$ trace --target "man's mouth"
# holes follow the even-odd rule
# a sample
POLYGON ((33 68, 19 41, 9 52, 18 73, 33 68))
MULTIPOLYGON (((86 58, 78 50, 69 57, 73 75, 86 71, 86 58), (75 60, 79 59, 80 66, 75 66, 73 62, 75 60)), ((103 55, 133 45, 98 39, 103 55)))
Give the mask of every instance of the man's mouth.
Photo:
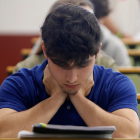
POLYGON ((75 85, 71 85, 63 84, 68 88, 75 88, 79 86, 79 84, 75 85))

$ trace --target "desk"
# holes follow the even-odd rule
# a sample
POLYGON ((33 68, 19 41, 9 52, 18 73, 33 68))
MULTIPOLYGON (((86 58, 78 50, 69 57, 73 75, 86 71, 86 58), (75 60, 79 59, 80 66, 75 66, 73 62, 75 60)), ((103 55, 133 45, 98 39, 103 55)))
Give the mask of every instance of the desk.
POLYGON ((121 41, 126 45, 140 45, 140 40, 136 40, 127 38, 122 38, 121 41))
POLYGON ((38 38, 39 37, 35 37, 31 39, 31 42, 32 46, 37 42, 38 38))
POLYGON ((26 49, 21 49, 21 54, 23 58, 23 60, 27 58, 31 51, 31 49, 29 48, 24 48, 26 49))
POLYGON ((140 74, 140 67, 134 67, 136 66, 130 67, 124 67, 120 66, 122 67, 118 67, 119 71, 124 74, 140 74))
POLYGON ((127 45, 132 49, 134 49, 136 45, 140 45, 140 40, 136 40, 127 38, 122 38, 121 41, 126 45, 127 45))
POLYGON ((140 58, 140 49, 128 49, 127 51, 130 57, 131 56, 139 56, 140 58))
MULTIPOLYGON (((119 67, 119 71, 124 74, 140 74, 140 67, 119 67)), ((7 65, 6 70, 9 76, 10 74, 11 76, 13 69, 14 71, 14 66, 8 66, 7 65)))
POLYGON ((140 64, 140 49, 128 49, 127 51, 129 56, 133 57, 135 62, 135 65, 139 66, 140 64))
POLYGON ((9 77, 13 72, 14 68, 14 66, 7 66, 6 69, 6 71, 9 77))
POLYGON ((137 100, 140 105, 140 93, 137 93, 137 100))

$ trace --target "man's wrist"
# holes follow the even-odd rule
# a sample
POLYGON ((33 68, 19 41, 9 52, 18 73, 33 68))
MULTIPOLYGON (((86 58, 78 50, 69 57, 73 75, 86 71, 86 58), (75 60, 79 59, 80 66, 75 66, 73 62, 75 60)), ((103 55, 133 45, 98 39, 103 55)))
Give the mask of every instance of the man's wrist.
POLYGON ((85 96, 79 91, 77 93, 73 95, 69 95, 69 97, 71 101, 81 97, 81 96, 85 96))
POLYGON ((52 95, 51 93, 51 97, 55 100, 60 101, 60 103, 64 103, 65 100, 67 96, 65 93, 55 92, 54 91, 52 95))

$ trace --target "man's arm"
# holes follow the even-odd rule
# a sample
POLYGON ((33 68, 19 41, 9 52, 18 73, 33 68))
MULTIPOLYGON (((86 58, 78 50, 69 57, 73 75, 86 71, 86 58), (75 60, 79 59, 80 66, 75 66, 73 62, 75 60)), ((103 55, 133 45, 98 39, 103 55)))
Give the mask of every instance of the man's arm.
POLYGON ((19 112, 16 111, 12 109, 6 108, 0 109, 0 137, 7 138, 17 137, 18 132, 21 130, 25 130, 32 131, 32 125, 34 124, 43 122, 44 123, 48 123, 51 119, 53 117, 64 102, 67 96, 65 93, 63 93, 51 75, 49 69, 48 71, 48 67, 45 68, 44 73, 43 83, 47 92, 50 96, 50 97, 43 101, 39 103, 33 107, 25 111, 19 112))
POLYGON ((113 133, 113 137, 117 138, 138 138, 139 136, 139 120, 137 114, 134 110, 128 109, 120 109, 115 111, 111 113, 106 112, 94 103, 83 96, 83 95, 84 94, 79 91, 78 93, 74 95, 70 95, 70 99, 75 107, 77 111, 82 118, 88 126, 114 126, 116 127, 116 131, 113 133))
POLYGON ((51 97, 41 102, 35 106, 28 110, 20 112, 18 112, 14 110, 6 108, 0 109, 0 137, 7 138, 13 138, 17 137, 18 132, 21 130, 25 130, 32 131, 32 126, 33 124, 42 122, 44 123, 48 123, 58 110, 65 100, 65 96, 61 95, 63 94, 54 93, 51 97))

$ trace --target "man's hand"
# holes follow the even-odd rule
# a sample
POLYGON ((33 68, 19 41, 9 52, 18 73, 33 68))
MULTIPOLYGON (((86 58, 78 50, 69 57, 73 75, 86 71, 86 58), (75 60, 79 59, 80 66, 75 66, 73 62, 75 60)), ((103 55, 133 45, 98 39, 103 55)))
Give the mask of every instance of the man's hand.
POLYGON ((58 94, 62 94, 60 95, 65 96, 66 99, 67 96, 61 89, 53 77, 49 69, 48 64, 44 70, 43 84, 44 84, 46 92, 51 96, 56 93, 58 94))
POLYGON ((93 71, 89 78, 84 84, 78 92, 79 93, 85 95, 83 96, 88 96, 89 92, 90 94, 91 89, 94 85, 93 76, 93 71))

